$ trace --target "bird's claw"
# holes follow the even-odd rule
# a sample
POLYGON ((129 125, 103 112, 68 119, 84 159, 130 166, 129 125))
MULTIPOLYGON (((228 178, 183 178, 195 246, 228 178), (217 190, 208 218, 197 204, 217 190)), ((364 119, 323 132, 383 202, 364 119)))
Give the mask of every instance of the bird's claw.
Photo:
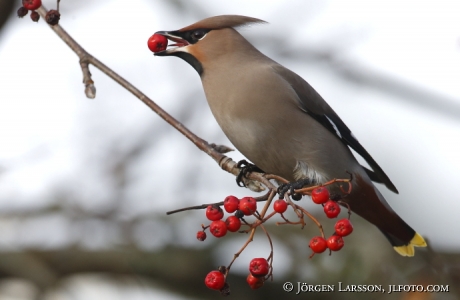
POLYGON ((243 159, 244 160, 240 160, 237 164, 237 167, 240 168, 240 171, 236 178, 237 185, 241 187, 246 187, 246 185, 243 180, 243 177, 246 178, 248 173, 254 172, 258 172, 263 173, 265 172, 259 168, 255 165, 250 163, 243 159))
POLYGON ((292 199, 296 201, 297 201, 301 200, 302 196, 301 194, 297 194, 293 191, 296 189, 300 189, 304 187, 305 185, 309 185, 314 184, 314 180, 308 179, 310 178, 304 178, 306 179, 301 179, 297 181, 288 183, 282 184, 278 187, 277 192, 279 194, 280 198, 284 198, 285 193, 289 190, 292 199))

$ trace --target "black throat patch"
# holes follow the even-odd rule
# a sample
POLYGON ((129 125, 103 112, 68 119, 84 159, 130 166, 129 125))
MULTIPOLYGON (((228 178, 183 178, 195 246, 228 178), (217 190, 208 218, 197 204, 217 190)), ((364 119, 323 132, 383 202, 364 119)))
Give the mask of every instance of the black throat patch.
POLYGON ((202 76, 203 70, 202 64, 192 55, 186 52, 185 52, 178 51, 173 53, 169 54, 172 56, 176 56, 182 59, 188 63, 197 71, 200 76, 202 76))

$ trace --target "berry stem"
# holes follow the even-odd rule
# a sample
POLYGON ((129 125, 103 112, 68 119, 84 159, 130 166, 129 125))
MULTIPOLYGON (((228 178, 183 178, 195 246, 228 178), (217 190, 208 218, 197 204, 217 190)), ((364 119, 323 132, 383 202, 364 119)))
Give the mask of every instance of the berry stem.
POLYGON ((270 271, 268 275, 266 276, 271 277, 271 280, 273 280, 273 265, 272 267, 274 251, 272 240, 268 232, 263 225, 260 225, 261 228, 265 233, 269 241, 270 247, 270 253, 267 259, 267 260, 269 263, 270 267, 270 271))
POLYGON ((264 219, 264 217, 271 204, 271 203, 274 198, 276 194, 276 190, 272 189, 269 192, 267 201, 266 202, 260 214, 260 218, 263 219, 264 219))
POLYGON ((226 277, 229 272, 231 267, 234 262, 245 249, 253 240, 254 235, 257 228, 252 228, 250 235, 243 246, 241 248, 238 252, 234 254, 233 258, 229 265, 227 267, 225 275, 226 277))
MULTIPOLYGON (((287 203, 293 207, 295 212, 299 218, 299 219, 303 219, 303 218, 302 211, 301 213, 297 207, 296 209, 297 205, 293 203, 289 196, 289 193, 291 192, 286 192, 285 195, 285 199, 287 203)), ((302 227, 303 229, 303 226, 302 227)))
POLYGON ((324 239, 325 237, 324 232, 321 223, 306 210, 302 207, 297 205, 295 205, 297 209, 301 210, 304 214, 308 216, 319 228, 321 234, 324 239))
POLYGON ((347 207, 348 213, 348 219, 352 218, 351 217, 352 212, 349 204, 344 201, 339 200, 338 203, 346 207, 347 207))
MULTIPOLYGON (((224 201, 220 201, 222 202, 210 203, 193 206, 178 209, 171 211, 169 211, 165 214, 169 215, 174 214, 180 212, 191 210, 196 210, 205 209, 210 205, 222 206, 224 203, 224 201)), ((271 192, 270 190, 268 193, 262 196, 258 197, 254 197, 254 198, 256 201, 257 202, 262 202, 267 201, 271 192)))
POLYGON ((286 221, 284 222, 276 222, 277 227, 279 225, 299 225, 303 226, 301 227, 302 229, 305 225, 305 223, 303 219, 303 218, 296 222, 294 222, 290 221, 283 216, 281 217, 286 221))
POLYGON ((273 179, 279 182, 285 183, 285 184, 289 183, 289 181, 282 177, 272 174, 266 174, 265 177, 266 178, 270 180, 271 179, 273 179))
MULTIPOLYGON (((148 97, 129 82, 90 54, 78 43, 58 24, 50 27, 76 54, 80 59, 80 63, 85 81, 85 95, 90 98, 95 96, 95 87, 87 66, 91 65, 96 68, 119 84, 125 89, 130 92, 156 113, 169 124, 187 138, 198 148, 207 154, 224 170, 236 176, 240 173, 240 168, 237 167, 237 163, 230 158, 221 153, 212 147, 211 144, 196 135, 174 118, 148 97)), ((277 189, 262 173, 252 172, 247 174, 247 179, 258 182, 270 189, 277 189)), ((44 20, 49 11, 42 5, 36 10, 44 20)))
POLYGON ((346 195, 350 194, 352 189, 352 185, 351 183, 352 179, 351 178, 349 179, 333 179, 323 184, 304 188, 295 190, 294 192, 300 194, 306 195, 310 195, 313 190, 317 188, 322 186, 326 186, 339 182, 343 182, 348 184, 348 191, 343 190, 342 186, 340 186, 341 191, 346 195))
POLYGON ((268 217, 261 219, 263 218, 258 218, 256 222, 252 223, 252 224, 245 221, 243 217, 242 220, 245 224, 246 226, 247 224, 250 228, 246 230, 243 231, 239 231, 245 233, 249 233, 250 230, 259 226, 264 223, 272 217, 277 214, 275 211, 271 213, 267 216, 268 217))

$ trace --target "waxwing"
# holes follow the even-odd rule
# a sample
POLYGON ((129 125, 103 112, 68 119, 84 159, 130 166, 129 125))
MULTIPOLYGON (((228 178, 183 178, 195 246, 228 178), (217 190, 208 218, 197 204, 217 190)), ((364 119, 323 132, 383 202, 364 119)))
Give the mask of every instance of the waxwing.
POLYGON ((351 194, 344 198, 351 210, 379 228, 400 255, 407 256, 414 256, 414 246, 425 247, 426 243, 421 235, 417 233, 394 212, 371 181, 382 183, 393 192, 398 193, 397 189, 384 172, 360 143, 336 113, 308 83, 295 73, 262 54, 237 31, 235 27, 265 22, 255 18, 235 15, 224 15, 207 18, 178 30, 156 32, 175 42, 173 47, 154 54, 158 56, 177 56, 189 63, 198 73, 201 79, 207 100, 214 117, 228 138, 238 150, 264 172, 281 176, 291 181, 309 178, 319 184, 335 178, 349 178, 349 172, 353 177, 353 188, 351 194), (368 163, 372 170, 366 168, 360 165, 351 152, 350 148, 356 151, 368 163))

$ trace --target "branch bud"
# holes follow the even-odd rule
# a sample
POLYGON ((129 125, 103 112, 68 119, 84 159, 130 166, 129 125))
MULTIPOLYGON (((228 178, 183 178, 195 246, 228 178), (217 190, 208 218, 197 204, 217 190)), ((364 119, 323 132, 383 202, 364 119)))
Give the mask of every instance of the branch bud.
POLYGON ((58 24, 60 19, 60 13, 56 10, 49 10, 45 17, 46 22, 50 25, 54 25, 53 26, 58 24))

